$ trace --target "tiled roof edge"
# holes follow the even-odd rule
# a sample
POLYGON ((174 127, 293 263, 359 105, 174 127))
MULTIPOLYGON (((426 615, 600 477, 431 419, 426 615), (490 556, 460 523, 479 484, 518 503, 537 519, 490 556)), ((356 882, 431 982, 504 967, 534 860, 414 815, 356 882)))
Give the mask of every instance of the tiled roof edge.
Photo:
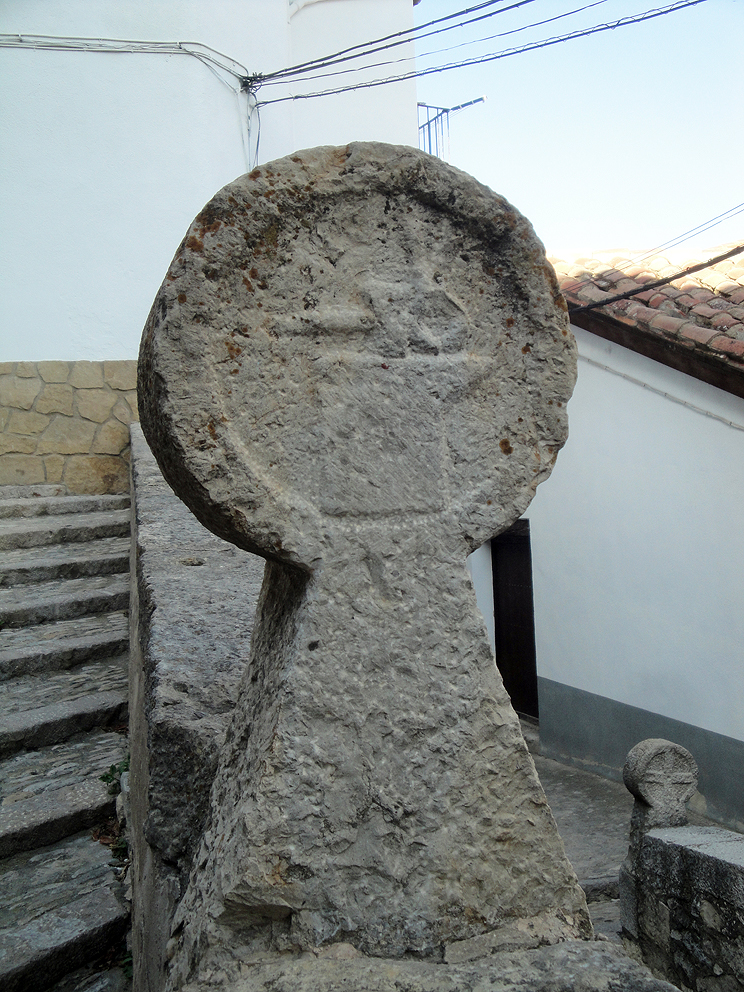
POLYGON ((656 257, 635 264, 631 258, 620 255, 609 258, 582 258, 572 261, 551 258, 559 285, 568 303, 570 319, 575 325, 736 395, 744 397, 744 257, 738 256, 692 274, 678 275, 680 269, 688 266, 672 265, 666 257, 656 257), (589 304, 608 301, 627 291, 635 292, 633 296, 588 310, 579 309, 589 304), (677 276, 667 285, 649 290, 645 286, 672 275, 677 276))
POLYGON ((569 315, 572 324, 676 370, 685 373, 737 396, 744 398, 744 367, 720 357, 715 353, 696 347, 693 342, 687 343, 671 339, 652 330, 624 325, 603 313, 592 312, 569 315))

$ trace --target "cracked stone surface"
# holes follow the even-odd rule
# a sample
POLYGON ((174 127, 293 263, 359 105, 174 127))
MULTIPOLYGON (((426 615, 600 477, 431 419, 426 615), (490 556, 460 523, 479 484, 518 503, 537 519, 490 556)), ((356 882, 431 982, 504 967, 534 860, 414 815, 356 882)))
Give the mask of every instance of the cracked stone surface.
POLYGON ((592 933, 586 907, 495 665, 465 566, 466 554, 511 524, 527 508, 538 483, 547 477, 567 434, 565 407, 575 381, 575 349, 552 271, 528 222, 500 197, 440 161, 408 148, 356 143, 342 148, 312 149, 262 167, 219 192, 196 219, 179 249, 151 312, 141 346, 139 391, 142 426, 167 480, 207 527, 238 546, 268 558, 248 662, 212 789, 210 813, 187 891, 176 915, 169 988, 223 959, 346 943, 371 956, 441 958, 446 946, 484 939, 481 955, 509 945, 516 930, 533 946, 592 933))

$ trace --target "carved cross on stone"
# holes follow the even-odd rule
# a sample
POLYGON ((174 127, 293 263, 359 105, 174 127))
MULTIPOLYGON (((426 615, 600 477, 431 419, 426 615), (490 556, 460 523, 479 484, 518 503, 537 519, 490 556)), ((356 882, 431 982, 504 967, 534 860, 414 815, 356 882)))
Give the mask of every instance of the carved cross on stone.
POLYGON ((508 203, 464 174, 413 149, 374 144, 308 150, 260 168, 223 189, 194 220, 153 305, 141 348, 139 389, 142 426, 169 482, 205 525, 224 538, 269 559, 246 674, 212 793, 211 820, 180 913, 171 974, 174 988, 209 954, 251 955, 344 941, 371 955, 441 955, 444 946, 528 921, 533 942, 590 933, 586 909, 494 662, 465 565, 466 555, 523 513, 567 436, 565 408, 575 380, 575 351, 555 279, 531 227, 508 203))

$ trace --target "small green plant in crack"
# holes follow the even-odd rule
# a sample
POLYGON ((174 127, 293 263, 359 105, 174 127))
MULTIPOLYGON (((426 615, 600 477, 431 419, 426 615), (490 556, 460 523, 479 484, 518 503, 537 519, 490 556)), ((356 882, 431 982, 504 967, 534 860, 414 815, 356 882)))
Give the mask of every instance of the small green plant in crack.
POLYGON ((129 771, 130 758, 128 753, 118 764, 112 764, 107 772, 100 776, 100 780, 107 784, 109 794, 115 796, 121 793, 121 777, 122 773, 129 771))
POLYGON ((126 860, 128 856, 128 845, 126 836, 122 834, 114 840, 110 846, 113 856, 122 861, 126 860))
POLYGON ((133 977, 133 961, 131 952, 127 952, 121 960, 120 964, 125 978, 131 980, 133 977))

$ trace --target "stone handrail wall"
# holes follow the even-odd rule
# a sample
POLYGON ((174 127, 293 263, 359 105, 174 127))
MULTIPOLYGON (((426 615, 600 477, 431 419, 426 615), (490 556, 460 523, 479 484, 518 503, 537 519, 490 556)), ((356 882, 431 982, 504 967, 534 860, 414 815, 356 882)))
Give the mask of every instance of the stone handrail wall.
POLYGON ((98 494, 127 492, 129 484, 129 423, 138 420, 136 393, 136 360, 116 361, 57 361, 0 363, 0 485, 62 484, 70 494, 98 494))
POLYGON ((184 891, 201 838, 220 747, 224 740, 248 657, 253 620, 264 571, 264 561, 208 533, 167 485, 137 423, 131 425, 132 507, 132 590, 130 616, 130 700, 131 810, 128 819, 132 855, 134 988, 160 992, 165 981, 172 919, 184 891))
POLYGON ((744 987, 744 836, 718 827, 688 825, 685 804, 693 794, 697 781, 697 766, 691 754, 679 745, 660 739, 649 739, 635 746, 628 755, 624 770, 624 782, 635 798, 628 857, 619 872, 624 936, 637 944, 645 963, 656 975, 690 992, 727 992, 744 987))

